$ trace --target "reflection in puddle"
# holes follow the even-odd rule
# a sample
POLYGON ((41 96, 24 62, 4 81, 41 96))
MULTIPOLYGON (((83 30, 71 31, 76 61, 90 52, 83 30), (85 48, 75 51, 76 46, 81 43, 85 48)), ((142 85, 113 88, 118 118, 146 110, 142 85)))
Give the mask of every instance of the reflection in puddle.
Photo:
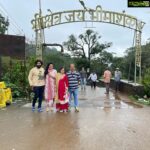
POLYGON ((115 109, 132 108, 141 108, 143 107, 139 104, 137 104, 129 100, 128 100, 127 96, 126 98, 123 98, 119 92, 119 94, 117 93, 110 92, 110 94, 108 95, 103 94, 105 93, 105 89, 103 88, 98 88, 94 91, 87 87, 86 91, 79 91, 79 97, 80 103, 80 107, 95 107, 99 109, 108 110, 113 109, 111 110, 115 109))

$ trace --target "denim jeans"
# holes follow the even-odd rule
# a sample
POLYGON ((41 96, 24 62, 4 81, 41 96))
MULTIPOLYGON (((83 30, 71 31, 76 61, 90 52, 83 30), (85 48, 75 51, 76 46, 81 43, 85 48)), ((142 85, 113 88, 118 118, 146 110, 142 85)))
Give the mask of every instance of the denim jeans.
POLYGON ((74 101, 74 107, 78 107, 79 106, 78 99, 78 89, 69 89, 70 96, 69 101, 69 105, 71 106, 72 95, 73 95, 74 101))
POLYGON ((110 84, 111 83, 105 83, 106 89, 106 93, 109 94, 110 84))
POLYGON ((41 87, 33 87, 34 96, 32 104, 32 107, 35 107, 35 105, 38 98, 38 108, 41 108, 43 97, 44 90, 44 86, 39 86, 41 87))
POLYGON ((119 91, 120 87, 120 81, 115 81, 115 90, 116 92, 119 91))
POLYGON ((86 86, 86 78, 81 78, 81 88, 83 89, 84 88, 85 90, 86 86))

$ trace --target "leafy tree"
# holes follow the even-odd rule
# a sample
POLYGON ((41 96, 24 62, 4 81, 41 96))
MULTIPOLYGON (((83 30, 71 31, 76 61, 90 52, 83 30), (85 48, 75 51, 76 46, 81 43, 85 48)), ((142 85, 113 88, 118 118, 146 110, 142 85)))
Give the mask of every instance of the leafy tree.
POLYGON ((76 67, 80 72, 83 66, 85 69, 86 69, 90 67, 89 61, 87 59, 83 58, 74 58, 74 60, 76 67))
POLYGON ((44 61, 43 59, 45 66, 49 63, 50 63, 50 62, 54 64, 55 69, 59 70, 61 66, 62 67, 65 67, 66 71, 67 70, 69 69, 69 65, 70 63, 74 63, 73 59, 70 57, 70 55, 64 53, 63 55, 62 53, 57 51, 57 50, 56 50, 53 49, 49 50, 49 52, 44 53, 44 61))
POLYGON ((150 97, 150 68, 146 69, 146 72, 143 78, 143 82, 145 90, 145 94, 149 97, 150 97))
POLYGON ((63 44, 67 49, 67 50, 71 52, 74 57, 83 58, 87 58, 89 61, 90 62, 92 58, 98 54, 99 54, 104 50, 108 48, 113 44, 111 43, 104 43, 102 44, 98 41, 101 39, 101 35, 100 37, 97 32, 93 32, 95 31, 88 29, 90 30, 86 30, 86 32, 82 34, 81 33, 78 37, 78 39, 72 34, 71 36, 70 34, 68 41, 64 42, 63 44), (87 50, 87 54, 86 56, 86 52, 87 50))
MULTIPOLYGON (((130 47, 132 48, 128 48, 125 53, 127 54, 120 60, 120 63, 118 61, 118 64, 119 66, 117 67, 121 66, 119 67, 122 68, 123 74, 124 72, 124 77, 127 78, 131 79, 129 80, 134 80, 135 63, 135 47, 130 47), (120 65, 119 65, 119 64, 122 64, 120 65)), ((148 44, 142 45, 142 57, 141 55, 142 61, 142 77, 146 76, 144 75, 147 74, 147 68, 150 68, 150 52, 149 54, 150 48, 150 43, 146 43, 148 44)), ((113 61, 113 66, 115 66, 117 62, 115 62, 115 57, 113 61)), ((138 68, 139 69, 137 66, 137 72, 139 71, 138 68)))
POLYGON ((101 52, 98 57, 97 57, 91 61, 91 71, 94 71, 101 75, 102 75, 104 71, 106 68, 107 67, 111 65, 112 63, 113 58, 113 54, 104 50, 104 51, 101 52))
POLYGON ((6 19, 0 14, 0 34, 5 34, 6 30, 7 31, 9 24, 8 20, 6 19))

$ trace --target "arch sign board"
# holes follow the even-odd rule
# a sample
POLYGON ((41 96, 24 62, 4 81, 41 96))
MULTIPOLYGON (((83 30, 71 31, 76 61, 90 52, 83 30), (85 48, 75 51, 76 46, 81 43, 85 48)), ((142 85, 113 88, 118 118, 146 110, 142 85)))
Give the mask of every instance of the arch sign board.
POLYGON ((94 9, 72 10, 65 11, 52 13, 52 12, 44 16, 40 13, 35 14, 34 19, 31 21, 33 30, 35 30, 36 34, 36 44, 37 44, 36 48, 36 52, 37 58, 42 58, 42 45, 44 42, 44 30, 45 28, 49 28, 54 26, 63 24, 67 23, 82 22, 99 22, 112 24, 128 28, 134 30, 136 35, 135 43, 136 51, 136 66, 142 67, 141 66, 141 34, 145 23, 139 20, 135 17, 130 15, 128 15, 124 12, 121 13, 117 12, 109 11, 101 9, 103 8, 99 5, 94 9))
POLYGON ((129 28, 134 30, 141 31, 143 27, 144 23, 136 18, 130 15, 124 14, 126 13, 121 13, 109 11, 102 10, 102 8, 101 6, 97 6, 95 10, 91 9, 87 11, 88 10, 75 10, 65 11, 61 12, 51 13, 45 16, 41 16, 40 18, 40 14, 35 14, 35 17, 31 22, 35 31, 38 30, 51 27, 54 26, 67 23, 80 22, 101 22, 113 24, 129 28))

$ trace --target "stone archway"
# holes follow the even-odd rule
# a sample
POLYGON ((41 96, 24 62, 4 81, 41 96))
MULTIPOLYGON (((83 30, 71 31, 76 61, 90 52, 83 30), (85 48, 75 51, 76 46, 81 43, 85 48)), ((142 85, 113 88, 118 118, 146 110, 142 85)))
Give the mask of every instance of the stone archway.
POLYGON ((96 9, 91 9, 75 10, 71 10, 59 12, 55 12, 55 13, 50 12, 47 15, 43 16, 41 11, 33 16, 35 17, 31 22, 33 27, 31 27, 35 30, 36 36, 36 54, 37 58, 42 59, 42 46, 44 42, 45 44, 44 37, 44 30, 45 28, 49 28, 54 26, 68 23, 81 22, 97 22, 113 24, 119 26, 125 27, 135 31, 135 46, 136 50, 135 57, 135 84, 136 82, 136 68, 139 67, 139 79, 141 82, 141 40, 142 30, 144 26, 145 23, 139 20, 135 17, 127 14, 124 12, 121 13, 112 11, 103 10, 101 6, 97 5, 96 9))

